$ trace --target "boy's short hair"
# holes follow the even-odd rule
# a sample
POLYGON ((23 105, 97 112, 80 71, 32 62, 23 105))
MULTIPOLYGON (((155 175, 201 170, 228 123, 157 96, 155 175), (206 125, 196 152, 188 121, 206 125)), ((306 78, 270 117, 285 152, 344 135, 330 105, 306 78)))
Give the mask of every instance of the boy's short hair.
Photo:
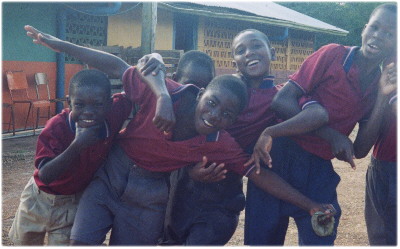
POLYGON ((222 89, 228 90, 232 93, 238 98, 239 102, 239 107, 240 113, 247 106, 248 98, 247 87, 245 83, 240 79, 239 78, 232 75, 222 75, 216 77, 210 82, 206 88, 206 92, 208 90, 217 89, 224 88, 222 89))
POLYGON ((397 4, 393 3, 384 3, 386 4, 382 4, 378 6, 371 12, 370 18, 371 20, 371 18, 378 10, 383 9, 390 11, 397 15, 397 4))
POLYGON ((215 68, 214 63, 211 57, 207 54, 201 51, 193 50, 192 50, 183 54, 179 61, 176 73, 176 79, 179 79, 178 80, 182 77, 183 71, 186 67, 190 65, 194 65, 196 67, 200 67, 204 68, 212 74, 213 78, 215 74, 215 68))
POLYGON ((271 44, 269 39, 267 35, 264 33, 256 29, 247 29, 243 30, 236 34, 234 38, 233 37, 233 41, 239 36, 244 33, 247 32, 253 32, 259 34, 265 41, 268 45, 270 48, 271 46, 271 44))
POLYGON ((92 69, 86 69, 88 70, 84 70, 80 71, 73 76, 70 81, 69 88, 69 94, 70 96, 74 94, 74 90, 79 87, 99 87, 103 88, 107 96, 111 96, 111 84, 106 74, 98 70, 92 69))

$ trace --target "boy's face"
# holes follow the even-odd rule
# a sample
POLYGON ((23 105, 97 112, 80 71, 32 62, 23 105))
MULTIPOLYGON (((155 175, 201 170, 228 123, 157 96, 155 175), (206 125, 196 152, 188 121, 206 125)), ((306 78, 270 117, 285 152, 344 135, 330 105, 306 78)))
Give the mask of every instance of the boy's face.
POLYGON ((390 55, 394 54, 395 52, 397 40, 397 35, 396 14, 390 11, 383 9, 379 9, 370 19, 364 28, 362 35, 362 45, 361 50, 363 55, 368 59, 372 59, 381 60, 390 55))
POLYGON ((193 84, 200 88, 205 88, 213 78, 214 75, 206 68, 201 66, 195 67, 193 63, 191 63, 185 67, 182 71, 182 73, 180 79, 178 79, 178 83, 185 85, 186 84, 193 84))
POLYGON ((266 76, 269 72, 270 65, 271 61, 271 50, 268 44, 263 37, 259 33, 248 31, 241 34, 235 38, 232 45, 233 49, 234 57, 234 61, 240 73, 249 78, 257 78, 266 76))
POLYGON ((219 130, 224 129, 228 127, 233 124, 240 112, 239 108, 239 100, 237 96, 230 91, 222 88, 212 89, 202 90, 199 95, 198 103, 195 112, 195 126, 196 130, 199 134, 206 135, 213 133, 219 130))
POLYGON ((71 117, 74 122, 76 122, 79 127, 85 128, 100 124, 104 122, 107 113, 110 109, 112 100, 111 99, 103 88, 99 87, 75 87, 73 91, 70 95, 69 104, 72 112, 71 117))

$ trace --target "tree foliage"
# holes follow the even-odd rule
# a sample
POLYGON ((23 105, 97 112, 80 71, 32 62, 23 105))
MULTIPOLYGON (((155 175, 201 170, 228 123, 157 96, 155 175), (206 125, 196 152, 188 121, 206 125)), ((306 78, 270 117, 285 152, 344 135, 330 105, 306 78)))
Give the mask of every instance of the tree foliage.
POLYGON ((307 15, 332 25, 345 30, 349 31, 348 35, 344 37, 326 34, 317 33, 316 38, 316 49, 326 44, 333 43, 337 43, 350 46, 361 46, 361 33, 365 25, 368 21, 371 13, 376 6, 385 3, 383 2, 276 2, 279 4, 286 7, 307 15))

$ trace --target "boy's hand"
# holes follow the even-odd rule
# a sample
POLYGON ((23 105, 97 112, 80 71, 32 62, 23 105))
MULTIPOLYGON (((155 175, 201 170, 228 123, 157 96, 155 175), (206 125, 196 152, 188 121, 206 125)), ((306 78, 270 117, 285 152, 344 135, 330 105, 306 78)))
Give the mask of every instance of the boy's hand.
POLYGON ((356 168, 354 161, 355 156, 354 155, 354 149, 352 141, 349 138, 338 132, 337 131, 337 135, 334 138, 330 143, 333 155, 339 160, 347 162, 351 165, 352 169, 355 170, 356 168))
POLYGON ((321 212, 328 216, 326 217, 331 217, 335 215, 336 214, 336 210, 332 204, 315 204, 315 206, 311 208, 310 207, 309 213, 311 216, 315 214, 317 212, 321 212))
POLYGON ((188 172, 190 177, 194 180, 196 181, 205 182, 207 183, 220 181, 226 177, 227 170, 223 168, 225 167, 224 163, 219 164, 213 163, 206 168, 207 167, 205 167, 208 161, 206 156, 203 156, 203 161, 198 163, 193 167, 189 168, 188 172))
POLYGON ((75 138, 74 142, 80 146, 80 149, 84 149, 92 145, 93 145, 100 140, 99 135, 99 130, 101 126, 100 124, 93 126, 85 128, 79 127, 77 122, 76 125, 75 138))
POLYGON ((157 101, 156 110, 154 118, 153 117, 153 122, 157 128, 167 134, 172 130, 174 126, 176 121, 175 119, 175 115, 171 99, 169 96, 160 96, 157 101))
POLYGON ((334 231, 335 221, 334 214, 336 214, 336 210, 334 209, 333 205, 329 204, 322 204, 310 210, 310 214, 312 215, 311 221, 312 227, 315 233, 319 236, 331 236, 334 231))
POLYGON ((165 73, 163 74, 166 75, 166 71, 164 63, 161 55, 157 53, 153 53, 151 54, 145 55, 140 59, 138 61, 137 66, 140 72, 145 76, 149 74, 150 73, 155 76, 156 75, 161 71, 165 73))
POLYGON ((379 91, 384 95, 389 95, 396 91, 397 87, 397 71, 394 63, 389 63, 391 64, 387 65, 382 73, 379 84, 379 91))
POLYGON ((45 46, 55 51, 55 52, 59 52, 61 51, 57 49, 57 43, 63 41, 61 40, 48 34, 42 32, 29 25, 25 25, 24 28, 27 32, 27 36, 33 38, 33 43, 45 46))
POLYGON ((272 160, 269 153, 271 151, 272 145, 272 138, 269 134, 262 133, 253 149, 253 153, 250 159, 244 164, 245 168, 254 163, 256 167, 256 174, 260 174, 260 172, 261 164, 260 166, 261 161, 265 164, 267 164, 269 168, 272 168, 272 160))

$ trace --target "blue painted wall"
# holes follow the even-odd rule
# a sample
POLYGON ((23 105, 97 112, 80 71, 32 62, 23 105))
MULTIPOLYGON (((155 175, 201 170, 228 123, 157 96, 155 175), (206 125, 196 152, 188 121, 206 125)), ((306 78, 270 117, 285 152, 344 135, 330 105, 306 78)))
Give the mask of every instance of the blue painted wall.
POLYGON ((28 24, 38 28, 44 32, 52 34, 56 34, 57 23, 56 20, 56 16, 58 9, 63 6, 59 3, 43 2, 2 2, 2 61, 20 61, 55 62, 56 58, 55 53, 47 48, 42 47, 32 43, 32 39, 27 36, 23 26, 28 24))

